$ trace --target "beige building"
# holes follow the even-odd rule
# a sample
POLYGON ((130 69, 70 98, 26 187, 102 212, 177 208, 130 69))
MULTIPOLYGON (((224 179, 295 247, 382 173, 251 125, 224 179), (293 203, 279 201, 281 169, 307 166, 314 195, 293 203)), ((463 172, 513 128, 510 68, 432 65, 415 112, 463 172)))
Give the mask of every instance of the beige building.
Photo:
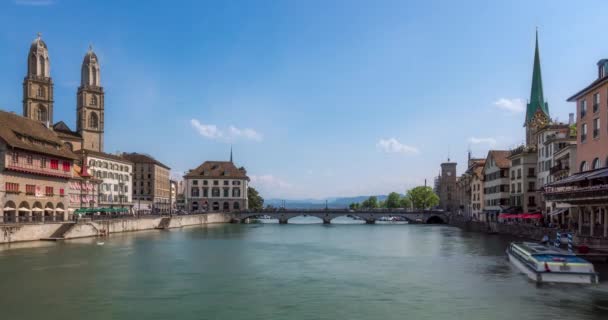
POLYGON ((134 164, 132 191, 135 208, 140 211, 167 213, 171 206, 170 168, 149 155, 136 153, 123 153, 121 156, 134 164))
POLYGON ((483 170, 484 180, 484 198, 485 202, 484 211, 484 221, 496 221, 499 213, 510 205, 509 182, 510 184, 509 175, 510 162, 508 158, 511 152, 502 150, 490 150, 487 155, 483 170))
POLYGON ((510 175, 510 205, 515 213, 530 213, 540 211, 537 189, 536 178, 537 154, 536 146, 522 146, 512 149, 508 158, 511 162, 510 175))
POLYGON ((95 208, 99 207, 99 203, 100 185, 102 184, 102 180, 96 178, 91 174, 85 164, 83 167, 75 164, 73 167, 73 176, 69 183, 69 207, 68 211, 72 213, 81 208, 95 208))
POLYGON ((471 174, 470 182, 471 196, 471 214, 473 219, 479 221, 485 221, 485 215, 482 214, 485 207, 484 199, 483 178, 483 170, 485 163, 485 159, 481 159, 473 163, 473 164, 470 168, 471 174))
POLYGON ((68 195, 69 181, 73 177, 72 169, 74 161, 78 157, 68 149, 54 132, 38 121, 19 116, 8 112, 0 111, 0 222, 28 222, 59 221, 68 220, 69 199, 68 195))
POLYGON ((249 179, 244 168, 238 168, 230 161, 206 161, 195 169, 191 170, 184 176, 185 190, 185 202, 186 210, 192 212, 207 212, 230 211, 248 209, 247 190, 249 179))

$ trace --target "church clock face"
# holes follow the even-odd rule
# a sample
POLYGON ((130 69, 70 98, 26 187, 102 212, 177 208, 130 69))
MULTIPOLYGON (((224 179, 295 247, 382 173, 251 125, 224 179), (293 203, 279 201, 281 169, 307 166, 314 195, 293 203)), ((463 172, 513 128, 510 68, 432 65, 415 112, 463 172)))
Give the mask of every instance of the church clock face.
POLYGON ((452 174, 451 171, 448 171, 447 174, 449 176, 453 175, 452 174))

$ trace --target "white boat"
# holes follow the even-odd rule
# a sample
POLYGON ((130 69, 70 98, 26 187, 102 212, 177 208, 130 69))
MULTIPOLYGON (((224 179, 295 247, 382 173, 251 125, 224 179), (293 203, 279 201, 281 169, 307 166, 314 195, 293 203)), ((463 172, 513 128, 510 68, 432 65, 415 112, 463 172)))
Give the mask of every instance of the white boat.
POLYGON ((538 283, 566 283, 589 284, 595 284, 599 282, 599 276, 591 263, 567 251, 537 243, 527 242, 514 242, 509 245, 506 251, 509 261, 532 280, 538 283))

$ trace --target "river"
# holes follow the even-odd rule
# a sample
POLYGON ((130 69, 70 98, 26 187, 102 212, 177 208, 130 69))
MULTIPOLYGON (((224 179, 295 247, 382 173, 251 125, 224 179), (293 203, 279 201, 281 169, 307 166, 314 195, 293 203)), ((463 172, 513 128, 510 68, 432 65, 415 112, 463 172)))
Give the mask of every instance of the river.
MULTIPOLYGON (((0 315, 4 319, 284 319, 608 319, 608 282, 593 287, 550 285, 536 286, 510 266, 503 256, 509 239, 500 236, 465 232, 457 228, 444 225, 350 224, 343 218, 343 224, 322 225, 312 218, 296 218, 287 225, 271 224, 212 225, 171 230, 118 234, 105 239, 104 245, 97 245, 96 239, 73 240, 63 243, 29 243, 0 246, 0 315)), ((603 266, 603 280, 608 276, 603 266)))

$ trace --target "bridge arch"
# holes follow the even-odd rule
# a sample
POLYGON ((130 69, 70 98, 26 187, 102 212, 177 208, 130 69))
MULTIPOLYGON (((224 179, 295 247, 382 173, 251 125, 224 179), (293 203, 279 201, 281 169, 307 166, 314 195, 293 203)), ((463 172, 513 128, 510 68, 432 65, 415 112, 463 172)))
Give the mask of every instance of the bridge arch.
POLYGON ((444 224, 446 223, 443 217, 442 217, 438 215, 433 215, 429 217, 428 217, 425 222, 427 224, 444 224))

